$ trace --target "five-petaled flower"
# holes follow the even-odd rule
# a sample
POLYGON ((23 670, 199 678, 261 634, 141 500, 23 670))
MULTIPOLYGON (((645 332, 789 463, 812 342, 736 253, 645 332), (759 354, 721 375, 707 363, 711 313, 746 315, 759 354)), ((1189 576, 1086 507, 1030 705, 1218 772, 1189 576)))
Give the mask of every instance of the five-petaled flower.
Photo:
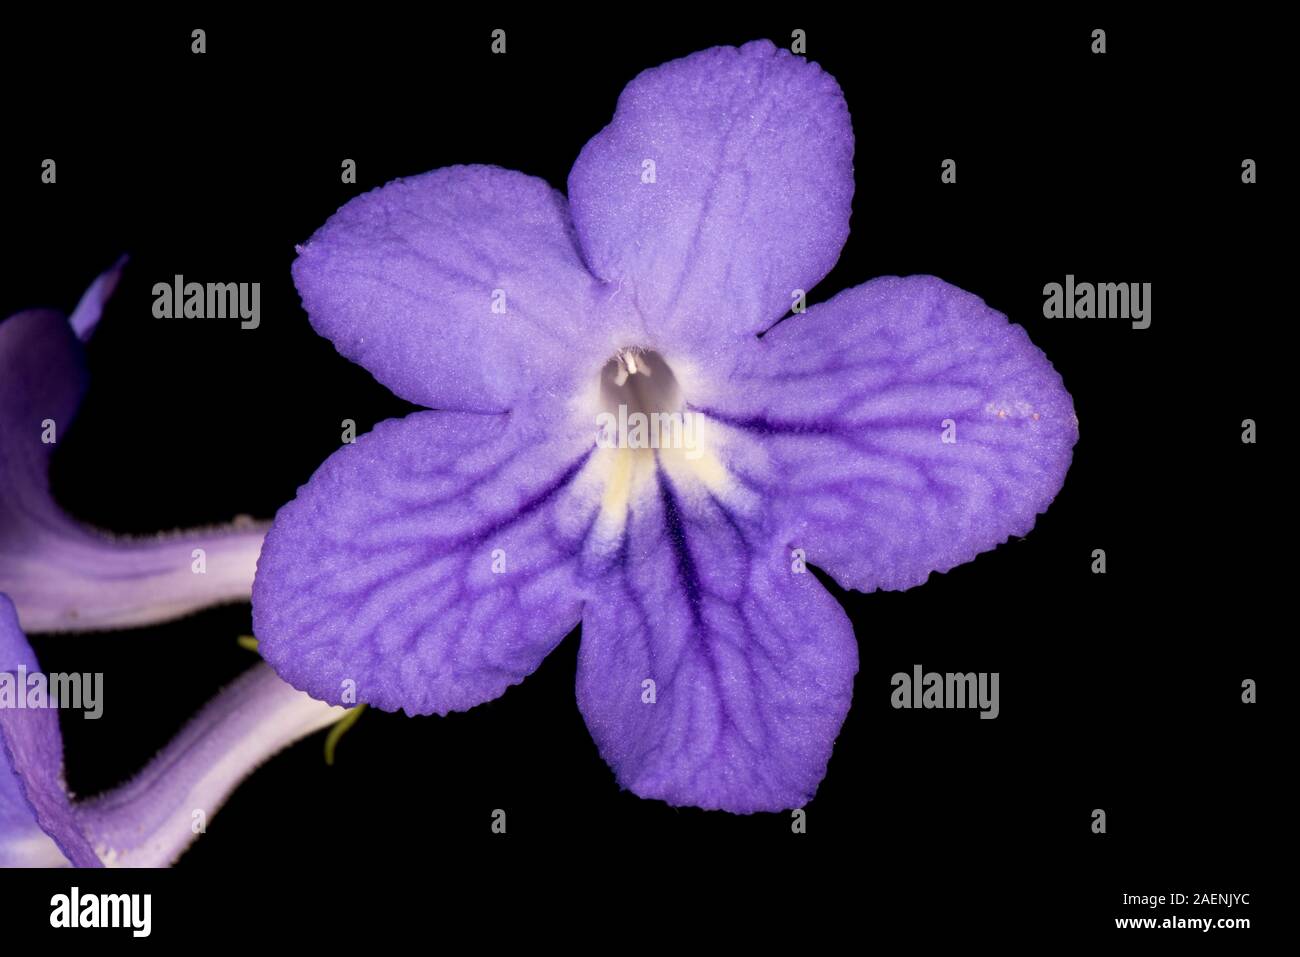
POLYGON ((622 93, 613 122, 584 147, 568 179, 568 199, 537 178, 489 166, 452 167, 397 181, 348 202, 300 249, 293 275, 314 328, 400 396, 431 409, 386 422, 330 457, 277 517, 260 556, 253 594, 255 628, 265 657, 294 686, 336 704, 354 686, 360 701, 419 715, 471 708, 521 680, 581 621, 577 699, 592 735, 623 786, 644 797, 737 812, 798 808, 815 794, 851 699, 858 652, 848 616, 795 556, 802 555, 848 589, 906 589, 1029 530, 1063 484, 1078 426, 1060 377, 1023 331, 975 297, 932 277, 878 278, 781 321, 798 298, 831 270, 850 231, 853 137, 847 106, 832 76, 767 42, 701 52, 640 74, 622 93), (598 441, 597 419, 622 407, 652 415, 690 412, 704 416, 703 449, 610 447, 598 441))

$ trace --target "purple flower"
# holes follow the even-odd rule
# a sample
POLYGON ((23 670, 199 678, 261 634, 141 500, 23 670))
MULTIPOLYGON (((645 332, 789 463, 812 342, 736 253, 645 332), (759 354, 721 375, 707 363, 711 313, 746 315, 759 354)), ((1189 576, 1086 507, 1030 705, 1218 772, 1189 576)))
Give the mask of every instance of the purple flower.
POLYGON ((247 521, 224 528, 190 530, 145 538, 120 538, 89 529, 69 518, 51 497, 48 477, 49 457, 72 423, 87 384, 83 343, 89 339, 118 280, 124 259, 94 282, 70 317, 44 309, 16 314, 0 324, 0 591, 8 594, 17 607, 22 626, 29 631, 71 631, 138 626, 173 618, 209 605, 247 598, 264 528, 247 521))
POLYGON ((19 694, 33 701, 40 665, 19 626, 12 602, 0 593, 0 680, 0 708, 0 866, 162 866, 172 863, 202 830, 240 781, 264 761, 294 741, 341 719, 346 713, 292 689, 262 663, 249 670, 210 702, 139 775, 124 785, 91 800, 73 802, 64 783, 62 742, 57 711, 49 707, 20 707, 19 694))
POLYGON ((253 590, 254 624, 265 658, 293 685, 329 702, 356 699, 418 715, 471 708, 521 680, 581 620, 577 700, 592 735, 621 785, 644 797, 741 813, 798 807, 813 797, 850 704, 858 657, 850 620, 804 565, 817 564, 847 589, 906 589, 1029 530, 1062 485, 1078 430, 1071 402, 1055 370, 1022 330, 978 299, 933 277, 880 278, 780 321, 834 265, 850 229, 853 137, 847 106, 833 77, 767 42, 703 51, 641 74, 622 93, 613 122, 585 146, 569 177, 568 199, 537 178, 489 166, 452 167, 397 181, 348 202, 300 249, 293 275, 314 328, 401 397, 436 409, 389 421, 331 456, 276 518, 261 555, 253 590))

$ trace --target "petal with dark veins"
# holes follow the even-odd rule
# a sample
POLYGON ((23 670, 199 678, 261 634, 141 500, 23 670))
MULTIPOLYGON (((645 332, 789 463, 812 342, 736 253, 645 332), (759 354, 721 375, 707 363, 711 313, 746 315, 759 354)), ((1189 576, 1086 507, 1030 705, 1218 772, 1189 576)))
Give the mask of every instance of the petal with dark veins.
POLYGON ((288 682, 322 700, 339 703, 355 688, 356 701, 417 715, 462 710, 496 697, 531 673, 578 621, 582 599, 574 584, 575 555, 593 520, 595 506, 573 481, 588 459, 595 439, 594 426, 565 428, 563 417, 522 412, 492 415, 427 411, 384 423, 331 456, 277 516, 262 553, 253 590, 254 629, 264 656, 288 682))
POLYGON ((332 341, 341 354, 363 366, 393 392, 414 403, 440 409, 481 412, 508 410, 525 396, 569 378, 583 355, 598 368, 607 351, 592 316, 600 285, 586 269, 575 242, 565 197, 538 178, 492 166, 456 166, 394 181, 345 203, 300 249, 292 274, 314 329, 332 341))
POLYGON ((584 612, 577 682, 577 701, 595 741, 622 786, 645 798, 741 813, 797 808, 811 799, 825 774, 833 745, 850 706, 858 659, 852 625, 834 598, 769 537, 760 513, 713 491, 682 461, 655 469, 650 488, 633 501, 621 547, 600 578, 592 583, 584 612))
POLYGON ((701 361, 712 362, 715 354, 734 347, 736 338, 757 333, 791 309, 796 289, 809 290, 835 265, 847 236, 853 188, 853 128, 837 81, 819 67, 764 40, 742 46, 711 48, 642 72, 621 93, 613 121, 585 145, 569 176, 569 196, 576 229, 589 267, 635 302, 655 342, 690 348, 701 361))
POLYGON ((801 548, 844 587, 865 591, 910 588, 1014 537, 1026 535, 1062 487, 1078 434, 1078 420, 1059 374, 1022 329, 972 295, 931 276, 875 279, 779 324, 761 339, 759 348, 745 351, 731 384, 697 399, 732 447, 749 451, 751 461, 729 463, 734 472, 758 486, 771 501, 784 543, 801 548))

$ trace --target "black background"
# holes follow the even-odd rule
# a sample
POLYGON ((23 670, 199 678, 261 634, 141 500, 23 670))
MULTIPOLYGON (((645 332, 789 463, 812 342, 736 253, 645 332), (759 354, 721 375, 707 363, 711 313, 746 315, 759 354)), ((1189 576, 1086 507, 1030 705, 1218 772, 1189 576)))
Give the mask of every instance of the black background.
MULTIPOLYGON (((576 632, 526 682, 467 714, 417 719, 368 711, 326 768, 317 734, 252 775, 170 875, 143 878, 158 893, 256 874, 305 896, 391 888, 469 857, 498 862, 540 847, 561 873, 618 873, 656 864, 685 878, 704 863, 757 855, 794 895, 817 873, 859 888, 863 927, 913 926, 1003 941, 1028 927, 1062 936, 1168 934, 1114 930, 1122 893, 1251 891, 1253 930, 1232 932, 1235 947, 1266 932, 1284 684, 1273 609, 1284 568, 1268 546, 1289 513, 1274 451, 1288 427, 1271 394, 1283 359, 1282 162, 1273 30, 1211 23, 1140 25, 1110 15, 1006 20, 717 17, 714 22, 629 9, 620 25, 538 17, 392 19, 365 24, 361 11, 290 26, 217 21, 46 25, 10 31, 3 44, 8 116, 0 165, 7 250, 0 315, 40 304, 71 309, 88 281, 125 251, 132 261, 89 347, 92 388, 52 465, 55 496, 77 518, 121 534, 272 516, 337 446, 343 418, 363 429, 411 409, 311 331, 288 274, 295 250, 346 199, 396 177, 457 163, 491 163, 543 177, 561 190, 581 145, 611 119, 618 91, 640 70, 712 45, 807 31, 809 55, 840 81, 855 123, 857 185, 851 236, 837 267, 809 296, 813 303, 880 274, 932 273, 975 293, 1022 325, 1053 361, 1074 398, 1082 433, 1064 489, 1031 534, 906 593, 842 594, 862 649, 854 703, 801 836, 784 815, 736 816, 669 807, 621 793, 587 733, 573 697, 576 632), (892 710, 889 677, 918 663, 936 671, 1000 671, 1002 715, 892 710), (261 282, 262 325, 153 319, 151 286, 181 273, 187 280, 261 282), (1152 324, 1042 318, 1042 287, 1070 273, 1085 282, 1152 282, 1152 324), (1260 445, 1241 444, 1241 419, 1259 421, 1260 445), (489 32, 508 29, 508 54, 490 55, 489 32), (1244 677, 1260 681, 1260 704, 1239 701, 1244 677), (189 53, 192 27, 207 28, 208 53, 189 53), (1093 27, 1108 29, 1108 53, 1089 53, 1093 27), (957 159, 958 184, 940 184, 940 161, 957 159), (58 160, 58 184, 40 184, 43 158, 58 160), (507 810, 508 835, 490 834, 492 809, 507 810), (1257 160, 1260 183, 1241 184, 1243 158, 1257 160), (342 159, 356 159, 358 184, 340 183, 342 159), (1108 573, 1090 573, 1092 549, 1106 549, 1108 573), (1106 809, 1108 834, 1091 834, 1091 813, 1106 809)), ((81 795, 113 786, 146 762, 205 700, 256 659, 235 642, 252 627, 246 603, 139 631, 33 639, 47 670, 105 671, 109 702, 100 722, 65 719, 68 785, 81 795)), ((38 894, 22 923, 43 924, 49 911, 38 894)))

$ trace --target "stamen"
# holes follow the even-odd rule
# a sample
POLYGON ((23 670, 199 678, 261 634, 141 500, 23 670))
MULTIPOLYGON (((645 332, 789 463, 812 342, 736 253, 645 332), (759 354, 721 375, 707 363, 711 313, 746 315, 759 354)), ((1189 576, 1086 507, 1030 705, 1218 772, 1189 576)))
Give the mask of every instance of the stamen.
POLYGON ((325 742, 324 751, 325 763, 331 767, 335 762, 335 751, 340 740, 343 736, 360 718, 367 706, 364 702, 351 708, 344 717, 334 724, 329 733, 325 742))
POLYGON ((659 353, 637 346, 619 348, 601 370, 600 380, 603 391, 602 399, 605 411, 617 416, 620 408, 625 406, 629 413, 642 412, 647 414, 681 412, 682 401, 678 384, 671 368, 659 353))
MULTIPOLYGON (((324 744, 324 756, 326 764, 332 766, 335 761, 335 753, 339 742, 346 732, 356 723, 367 708, 366 703, 361 703, 349 709, 343 718, 333 724, 324 744)), ((259 653, 259 642, 253 635, 239 635, 236 642, 242 647, 255 653, 259 653)))

